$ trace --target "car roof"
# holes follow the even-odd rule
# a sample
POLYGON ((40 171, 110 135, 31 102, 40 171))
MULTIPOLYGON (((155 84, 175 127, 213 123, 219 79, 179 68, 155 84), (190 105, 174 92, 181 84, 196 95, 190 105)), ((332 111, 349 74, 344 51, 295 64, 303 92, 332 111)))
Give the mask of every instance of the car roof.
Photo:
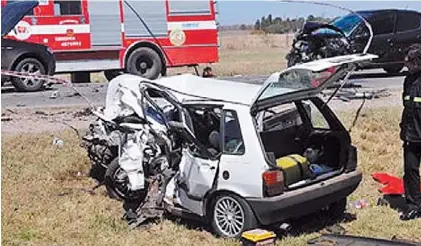
MULTIPOLYGON (((205 78, 190 74, 182 74, 173 76, 160 78, 155 80, 144 80, 152 84, 155 84, 170 90, 179 101, 189 100, 223 101, 229 103, 241 104, 249 106, 253 101, 262 85, 239 82, 209 78, 205 78)), ((125 74, 117 77, 119 77, 124 80, 134 80, 138 81, 143 78, 138 76, 129 74, 125 74)))
POLYGON ((411 12, 421 14, 421 13, 415 10, 409 9, 379 9, 375 10, 364 10, 354 11, 357 13, 376 13, 389 11, 406 12, 411 12))
POLYGON ((205 78, 191 74, 183 74, 170 77, 166 77, 155 81, 157 83, 172 90, 177 94, 177 92, 181 92, 186 95, 177 95, 183 97, 183 99, 203 99, 213 101, 222 101, 230 103, 249 105, 253 102, 253 100, 257 95, 262 85, 238 81, 238 82, 226 80, 210 78, 205 78))

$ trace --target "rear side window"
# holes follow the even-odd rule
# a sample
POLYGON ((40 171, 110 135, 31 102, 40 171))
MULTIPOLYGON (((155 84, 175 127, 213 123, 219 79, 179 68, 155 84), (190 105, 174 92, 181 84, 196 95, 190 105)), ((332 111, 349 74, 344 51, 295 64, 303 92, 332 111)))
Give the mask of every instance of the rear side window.
POLYGON ((210 1, 186 1, 170 0, 168 1, 169 7, 169 14, 174 16, 181 15, 207 15, 211 14, 210 1))
POLYGON ((383 12, 373 16, 369 21, 372 27, 374 35, 390 34, 394 32, 395 15, 394 12, 383 12))
POLYGON ((75 0, 63 0, 59 1, 58 0, 54 1, 54 12, 55 16, 66 15, 80 15, 82 14, 81 7, 81 1, 75 0))
POLYGON ((419 29, 421 25, 420 15, 416 14, 418 13, 409 12, 403 13, 405 12, 399 12, 398 15, 397 20, 397 24, 396 31, 399 32, 404 32, 419 29))
POLYGON ((243 139, 241 129, 237 115, 235 111, 230 110, 226 110, 224 113, 224 122, 223 131, 224 129, 223 150, 224 154, 235 155, 241 155, 245 153, 245 148, 243 139))

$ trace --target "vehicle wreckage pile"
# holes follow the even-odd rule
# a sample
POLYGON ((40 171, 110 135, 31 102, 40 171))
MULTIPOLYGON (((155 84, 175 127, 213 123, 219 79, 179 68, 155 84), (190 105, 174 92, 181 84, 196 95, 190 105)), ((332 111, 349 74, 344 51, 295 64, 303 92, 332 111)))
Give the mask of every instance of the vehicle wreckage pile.
POLYGON ((125 212, 124 218, 135 228, 150 219, 160 219, 166 213, 182 217, 205 218, 216 234, 225 237, 238 238, 242 232, 263 225, 279 225, 292 218, 304 215, 328 206, 333 215, 345 211, 347 196, 356 189, 361 180, 361 173, 356 170, 356 149, 350 143, 349 134, 323 101, 318 96, 323 90, 344 78, 359 65, 376 57, 367 53, 325 59, 298 65, 283 72, 272 74, 262 86, 188 75, 180 75, 152 81, 133 75, 121 75, 111 81, 108 88, 105 107, 93 112, 98 118, 90 127, 83 140, 92 164, 91 177, 105 185, 110 197, 123 201, 125 212), (313 112, 318 112, 330 125, 331 129, 315 129, 311 122, 313 112))

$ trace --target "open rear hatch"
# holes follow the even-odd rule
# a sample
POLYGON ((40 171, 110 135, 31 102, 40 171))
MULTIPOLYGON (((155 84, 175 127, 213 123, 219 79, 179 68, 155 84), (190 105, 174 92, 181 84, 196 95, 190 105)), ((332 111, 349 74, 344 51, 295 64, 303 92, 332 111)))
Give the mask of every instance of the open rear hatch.
POLYGON ((278 166, 284 171, 286 189, 294 189, 325 180, 345 172, 355 170, 356 166, 356 149, 352 146, 349 134, 335 115, 318 95, 326 88, 342 80, 345 84, 348 76, 357 66, 376 58, 377 56, 369 54, 357 54, 325 59, 298 65, 290 68, 280 73, 276 73, 269 77, 258 94, 251 107, 251 113, 257 122, 256 124, 262 144, 268 157, 268 162, 278 166))

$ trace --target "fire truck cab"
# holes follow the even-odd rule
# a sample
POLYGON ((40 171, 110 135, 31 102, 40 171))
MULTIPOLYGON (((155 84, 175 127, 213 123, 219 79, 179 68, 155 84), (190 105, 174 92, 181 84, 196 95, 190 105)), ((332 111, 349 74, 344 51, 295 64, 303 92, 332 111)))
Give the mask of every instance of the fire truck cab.
MULTIPOLYGON (((7 38, 42 44, 50 47, 56 57, 56 74, 63 73, 97 72, 104 71, 106 78, 110 80, 119 73, 124 72, 141 76, 150 79, 156 79, 161 75, 165 75, 168 67, 194 66, 199 64, 212 63, 218 62, 218 52, 219 42, 216 15, 216 1, 212 0, 193 1, 167 0, 140 1, 132 0, 39 0, 39 5, 19 22, 14 30, 9 33, 7 38)), ((12 0, 1 0, 2 7, 12 0)))

